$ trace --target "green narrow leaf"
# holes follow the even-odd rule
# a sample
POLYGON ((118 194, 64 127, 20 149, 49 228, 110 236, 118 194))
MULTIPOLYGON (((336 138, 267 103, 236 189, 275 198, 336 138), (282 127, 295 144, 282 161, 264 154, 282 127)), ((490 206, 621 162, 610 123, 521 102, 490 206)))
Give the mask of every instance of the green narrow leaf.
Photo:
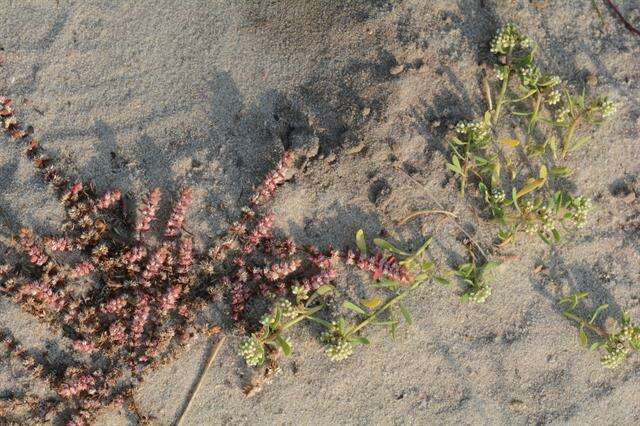
POLYGON ((480 267, 478 271, 478 275, 481 277, 485 275, 487 273, 496 268, 502 264, 500 262, 492 261, 488 261, 480 267))
POLYGON ((529 193, 538 189, 544 184, 545 180, 546 179, 539 178, 537 179, 532 179, 524 185, 524 187, 518 191, 517 191, 516 195, 516 199, 518 199, 529 193))
POLYGON ((375 240, 374 238, 374 244, 379 248, 383 250, 387 250, 387 251, 405 256, 409 256, 409 253, 406 252, 401 250, 394 246, 390 243, 385 240, 380 238, 376 238, 375 240))
POLYGON ((377 307, 382 303, 382 299, 378 297, 371 297, 373 298, 369 298, 361 300, 361 304, 369 309, 373 310, 377 307))
POLYGON ((365 239, 364 232, 361 228, 356 233, 356 244, 360 252, 365 256, 367 255, 367 247, 365 239))
POLYGON ((451 282, 447 279, 443 277, 437 276, 435 277, 434 278, 435 282, 441 285, 446 286, 451 286, 451 282))
POLYGON ((579 138, 571 147, 568 151, 572 152, 580 148, 587 142, 591 139, 590 138, 589 136, 586 136, 579 138))
POLYGON ((598 307, 594 312, 589 322, 591 324, 595 323, 594 322, 597 318, 600 313, 608 308, 608 304, 604 304, 599 306, 598 307))
POLYGON ((370 342, 367 338, 363 337, 353 337, 349 339, 350 342, 355 345, 368 345, 371 343, 370 342))
POLYGON ((351 310, 359 314, 366 315, 366 313, 362 308, 350 301, 345 301, 342 306, 347 309, 351 310))
POLYGON ((561 241, 561 237, 559 232, 554 228, 552 231, 553 237, 554 235, 554 241, 555 239, 556 243, 560 243, 561 241))
POLYGON ((546 167, 544 164, 540 166, 539 173, 539 178, 545 180, 545 182, 548 176, 548 172, 546 167))
POLYGON ((334 290, 334 286, 333 286, 329 284, 325 284, 321 286, 320 285, 316 291, 317 294, 322 296, 331 292, 334 290))
POLYGON ((581 328, 579 332, 579 341, 581 345, 586 347, 588 344, 588 337, 585 331, 581 328))
POLYGON ((573 170, 567 167, 553 166, 555 167, 551 167, 550 172, 552 175, 560 177, 565 177, 570 176, 573 172, 573 170))
POLYGON ((624 326, 629 325, 631 322, 631 318, 628 312, 627 311, 623 311, 621 315, 621 325, 624 326))
POLYGON ((547 143, 549 146, 552 153, 553 158, 556 159, 557 159, 557 142, 555 137, 553 136, 551 136, 547 141, 547 143))
POLYGON ((407 324, 410 325, 413 323, 410 313, 402 303, 399 303, 399 307, 402 314, 407 324))
POLYGON ((538 235, 542 240, 544 242, 548 245, 551 245, 551 241, 541 232, 538 232, 538 235))
POLYGON ((522 214, 522 212, 518 204, 517 200, 518 200, 517 190, 514 186, 512 189, 512 198, 513 204, 517 211, 521 214, 522 214))
POLYGON ((289 356, 291 353, 291 348, 289 344, 278 334, 275 338, 277 344, 279 345, 283 352, 285 356, 289 356))
POLYGON ((417 257, 421 256, 427 249, 430 245, 433 239, 433 237, 431 237, 427 239, 422 245, 415 253, 412 257, 416 258, 417 257))

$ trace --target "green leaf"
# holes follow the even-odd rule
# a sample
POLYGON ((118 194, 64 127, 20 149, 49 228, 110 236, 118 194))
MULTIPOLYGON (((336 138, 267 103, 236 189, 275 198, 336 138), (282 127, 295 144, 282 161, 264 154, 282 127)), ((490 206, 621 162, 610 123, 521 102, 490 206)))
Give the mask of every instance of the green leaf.
POLYGON ((367 255, 367 247, 365 239, 364 232, 361 228, 356 233, 356 244, 360 252, 365 256, 367 255))
POLYGON ((434 237, 430 237, 424 242, 420 248, 416 251, 412 257, 415 258, 419 257, 420 256, 425 252, 432 242, 433 238, 434 237))
POLYGON ((452 163, 447 163, 447 168, 453 172, 458 174, 463 175, 463 172, 457 156, 453 156, 452 159, 452 163))
POLYGON ((592 343, 589 349, 592 351, 593 351, 603 346, 604 346, 604 342, 596 342, 592 343))
POLYGON ((321 296, 325 295, 331 292, 335 289, 335 287, 329 284, 325 284, 317 288, 316 293, 321 296))
POLYGON ((598 307, 594 312, 589 322, 591 324, 595 323, 594 322, 597 318, 600 313, 608 308, 608 304, 604 304, 599 306, 598 307))
POLYGON ((529 193, 538 189, 545 183, 545 179, 539 178, 537 179, 531 179, 525 184, 523 188, 518 191, 517 190, 516 197, 514 198, 518 199, 529 193))
POLYGON ((547 141, 546 143, 548 144, 552 153, 554 159, 558 158, 557 157, 557 142, 555 137, 553 136, 551 136, 547 141))
POLYGON ((578 305, 579 301, 589 296, 589 292, 579 292, 572 295, 563 298, 557 303, 562 304, 567 304, 567 303, 571 304, 571 309, 573 309, 578 305))
POLYGON ((579 332, 579 341, 581 345, 586 347, 588 344, 588 337, 585 331, 581 328, 579 332))
POLYGON ((517 199, 518 199, 517 190, 514 186, 512 189, 512 198, 513 204, 517 211, 521 214, 522 214, 522 212, 518 204, 517 199))
POLYGON ((631 322, 631 318, 628 312, 627 311, 623 311, 621 315, 621 325, 624 326, 629 325, 631 322))
POLYGON ((555 167, 551 167, 550 172, 552 175, 560 177, 565 177, 569 176, 573 174, 573 170, 567 167, 553 166, 555 167))
POLYGON ((382 303, 382 299, 378 297, 371 297, 373 298, 369 298, 361 300, 361 304, 369 309, 373 310, 377 307, 382 303))
POLYGON ((539 178, 546 181, 548 174, 546 166, 544 164, 540 166, 539 173, 539 178))
POLYGON ((282 350, 285 356, 289 356, 291 353, 291 348, 289 344, 278 334, 277 336, 276 334, 275 340, 278 345, 282 350))
POLYGON ((572 152, 578 149, 584 145, 585 143, 589 141, 590 137, 588 136, 586 136, 579 138, 571 147, 568 151, 572 152))
POLYGON ((397 282, 384 278, 379 278, 381 279, 377 282, 371 283, 370 285, 374 288, 388 288, 392 289, 397 288, 398 284, 397 282))
POLYGON ((368 345, 371 343, 370 342, 367 338, 363 337, 353 337, 349 339, 349 343, 350 342, 355 345, 368 345))
POLYGON ((366 315, 366 313, 362 308, 350 301, 346 301, 341 305, 345 308, 353 311, 359 314, 366 315))
POLYGON ((481 277, 485 275, 487 273, 496 268, 502 263, 494 261, 493 261, 489 261, 484 264, 478 269, 478 276, 481 277))
POLYGON ((395 341, 397 328, 398 324, 398 321, 394 318, 392 322, 389 326, 389 332, 393 340, 394 339, 395 341))
POLYGON ((399 307, 402 314, 407 324, 410 325, 413 323, 410 313, 402 303, 399 303, 399 307))
POLYGON ((542 240, 544 242, 548 245, 551 245, 551 241, 543 234, 545 233, 539 232, 538 231, 538 235, 542 240))
POLYGON ((556 243, 560 243, 561 241, 561 237, 559 232, 554 228, 552 231, 553 237, 554 235, 554 241, 555 239, 556 243))
POLYGON ((385 240, 380 238, 376 238, 373 242, 378 248, 394 253, 405 256, 409 256, 409 253, 408 253, 397 248, 390 243, 385 240))
POLYGON ((451 282, 447 279, 443 277, 437 276, 435 278, 434 276, 434 281, 439 284, 445 286, 451 286, 451 282))

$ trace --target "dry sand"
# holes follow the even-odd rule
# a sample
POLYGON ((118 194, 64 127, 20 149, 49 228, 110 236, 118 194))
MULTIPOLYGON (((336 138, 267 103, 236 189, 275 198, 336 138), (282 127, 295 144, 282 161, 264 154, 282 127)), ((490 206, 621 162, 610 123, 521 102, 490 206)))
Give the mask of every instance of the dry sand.
MULTIPOLYGON (((626 309, 640 319, 640 208, 638 197, 640 109, 640 37, 633 36, 598 2, 608 26, 604 30, 589 1, 540 2, 416 0, 158 1, 0 1, 0 92, 14 98, 22 120, 33 125, 42 143, 70 169, 102 189, 124 187, 133 198, 154 185, 170 191, 185 182, 193 186, 198 199, 188 226, 205 243, 233 219, 252 187, 290 145, 310 158, 277 198, 278 228, 301 242, 347 244, 360 226, 373 235, 384 229, 413 248, 428 234, 437 232, 435 252, 441 262, 460 262, 465 254, 456 229, 449 221, 436 227, 431 218, 398 228, 395 221, 416 209, 435 207, 427 193, 458 213, 465 226, 487 245, 496 230, 476 220, 467 203, 456 196, 455 182, 444 173, 447 127, 484 109, 479 83, 482 64, 491 60, 487 45, 497 27, 511 20, 539 43, 542 63, 577 87, 582 87, 586 74, 597 75, 600 88, 620 104, 616 118, 593 132, 593 143, 572 160, 577 187, 595 200, 596 212, 588 227, 572 236, 550 257, 543 242, 519 243, 507 252, 510 258, 497 272, 493 295, 485 305, 461 305, 453 289, 426 287, 409 302, 416 324, 403 328, 394 342, 381 330, 369 333, 372 344, 338 366, 327 361, 308 329, 295 336, 296 349, 273 384, 252 400, 243 399, 241 388, 249 373, 235 353, 236 338, 231 340, 206 378, 184 424, 639 424, 640 360, 636 358, 613 372, 600 367, 597 355, 577 346, 576 328, 562 317, 556 300, 570 291, 591 291, 595 303, 609 303, 613 316, 626 309), (403 168, 426 184, 419 188, 394 168, 403 168), (533 269, 543 262, 549 269, 535 275, 533 269)), ((55 230, 63 212, 14 144, 0 143, 0 205, 16 223, 43 231, 55 230)), ((176 362, 152 374, 135 396, 141 411, 155 424, 171 424, 202 364, 207 343, 200 340, 176 362)), ((0 299, 0 327, 10 327, 28 346, 60 355, 59 342, 41 326, 7 302, 0 299)), ((26 383, 0 360, 0 393, 26 383)), ((99 424, 131 424, 133 419, 115 411, 104 414, 99 424)), ((639 17, 638 6, 628 6, 625 12, 639 17)))

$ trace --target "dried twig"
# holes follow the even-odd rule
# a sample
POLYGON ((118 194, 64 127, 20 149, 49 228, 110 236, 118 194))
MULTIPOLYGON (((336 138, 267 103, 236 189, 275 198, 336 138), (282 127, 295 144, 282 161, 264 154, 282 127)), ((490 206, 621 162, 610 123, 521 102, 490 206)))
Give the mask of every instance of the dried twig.
POLYGON ((404 218, 398 221, 398 225, 403 225, 412 220, 418 217, 433 214, 440 214, 449 216, 457 220, 457 216, 453 213, 445 210, 420 210, 414 212, 410 214, 404 218))
MULTIPOLYGON (((459 224, 457 220, 452 221, 458 229, 469 239, 469 241, 477 247, 479 253, 483 256, 486 261, 489 261, 489 258, 478 242, 459 224)), ((416 179, 400 167, 396 166, 395 168, 406 176, 415 184, 422 187, 426 187, 423 183, 416 179)), ((442 211, 446 211, 446 210, 441 203, 428 193, 428 191, 425 191, 425 195, 427 195, 436 206, 442 211)))
POLYGON ((640 30, 639 30, 632 25, 624 16, 616 5, 610 0, 605 0, 605 1, 614 12, 617 15, 624 25, 628 30, 636 35, 640 36, 640 30))
POLYGON ((197 378, 187 398, 186 404, 184 404, 184 409, 180 413, 173 425, 180 426, 186 413, 187 413, 201 386, 204 377, 213 364, 226 340, 227 336, 222 335, 219 339, 216 345, 211 347, 206 365, 197 378))

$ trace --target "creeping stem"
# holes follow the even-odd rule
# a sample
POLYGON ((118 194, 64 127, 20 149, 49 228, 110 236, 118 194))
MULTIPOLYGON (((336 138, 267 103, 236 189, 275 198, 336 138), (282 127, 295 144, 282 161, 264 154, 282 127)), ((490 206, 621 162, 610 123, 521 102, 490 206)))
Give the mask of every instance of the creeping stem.
POLYGON ((421 280, 414 283, 413 285, 403 292, 396 295, 390 298, 379 308, 373 313, 361 322, 353 327, 347 332, 345 338, 357 332, 369 324, 373 321, 381 314, 389 308, 399 302, 403 299, 411 292, 427 281, 421 280))
POLYGON ((600 327, 590 323, 584 319, 570 312, 566 311, 562 313, 568 318, 578 323, 582 326, 592 331, 605 340, 610 338, 609 334, 604 329, 600 327))

